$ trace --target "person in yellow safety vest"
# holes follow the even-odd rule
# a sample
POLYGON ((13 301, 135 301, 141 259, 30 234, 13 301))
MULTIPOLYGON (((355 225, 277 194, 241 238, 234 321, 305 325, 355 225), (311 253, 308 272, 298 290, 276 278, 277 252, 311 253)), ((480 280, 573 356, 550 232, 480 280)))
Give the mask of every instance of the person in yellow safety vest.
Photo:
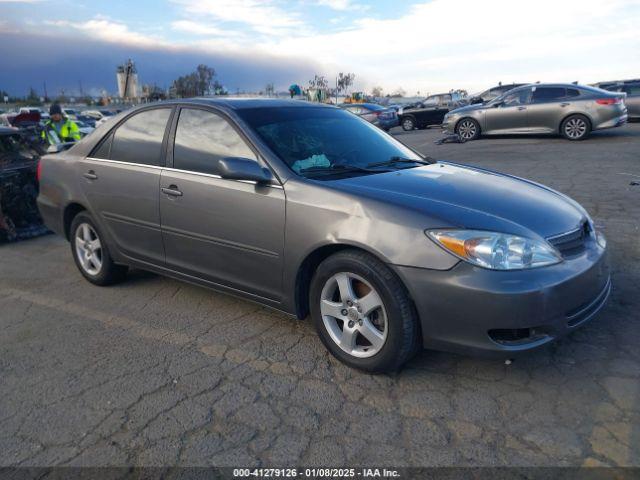
POLYGON ((72 142, 80 140, 81 136, 77 125, 71 120, 63 116, 62 110, 60 104, 52 104, 49 111, 50 115, 50 119, 45 124, 42 134, 42 139, 49 143, 51 145, 67 142, 72 142))

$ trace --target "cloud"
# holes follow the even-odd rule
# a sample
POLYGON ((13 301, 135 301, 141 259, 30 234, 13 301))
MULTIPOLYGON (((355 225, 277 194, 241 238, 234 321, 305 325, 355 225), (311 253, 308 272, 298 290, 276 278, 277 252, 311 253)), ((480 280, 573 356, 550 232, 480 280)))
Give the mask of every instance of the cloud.
POLYGON ((309 34, 302 32, 294 36, 270 39, 263 47, 271 52, 283 54, 298 51, 321 61, 331 69, 346 68, 372 84, 379 84, 388 89, 400 84, 409 90, 434 91, 460 87, 474 90, 491 86, 499 81, 524 80, 567 80, 596 81, 601 77, 632 76, 639 60, 640 40, 636 27, 640 22, 640 8, 636 0, 611 0, 605 4, 597 0, 540 0, 524 8, 516 8, 512 2, 503 0, 434 0, 414 5, 404 14, 395 18, 363 18, 353 21, 349 29, 309 34))
POLYGON ((303 27, 304 23, 297 12, 283 9, 271 0, 172 0, 172 2, 181 8, 187 14, 196 15, 200 18, 215 20, 219 22, 223 22, 242 25, 262 34, 277 35, 284 35, 292 33, 295 28, 303 27))
POLYGON ((317 0, 317 5, 322 6, 328 7, 334 10, 340 11, 357 10, 367 10, 371 7, 369 5, 365 5, 353 2, 352 0, 317 0))
POLYGON ((6 68, 0 69, 0 88, 14 95, 25 95, 31 85, 42 94, 42 86, 45 81, 50 96, 59 95, 61 88, 71 95, 77 95, 80 81, 85 91, 98 91, 104 88, 109 92, 116 91, 115 68, 130 57, 135 61, 141 84, 156 84, 162 88, 169 87, 172 81, 179 76, 192 72, 198 64, 203 63, 215 68, 218 80, 233 93, 237 90, 256 91, 264 89, 267 83, 274 83, 278 89, 285 89, 292 83, 304 83, 322 68, 313 60, 254 53, 246 50, 242 53, 230 52, 224 49, 213 50, 197 46, 173 46, 169 48, 162 45, 151 47, 113 42, 87 37, 80 41, 69 29, 62 34, 31 33, 23 31, 12 33, 0 32, 0 55, 6 68))
POLYGON ((236 35, 240 32, 227 30, 208 24, 196 22, 189 20, 179 20, 171 23, 171 26, 173 30, 179 31, 191 34, 205 36, 217 36, 236 35))
POLYGON ((64 29, 72 29, 83 33, 91 38, 111 43, 127 44, 145 47, 169 46, 168 44, 158 37, 139 33, 130 30, 126 24, 120 22, 112 21, 106 18, 99 16, 84 22, 74 22, 63 20, 59 20, 45 21, 45 24, 64 29))

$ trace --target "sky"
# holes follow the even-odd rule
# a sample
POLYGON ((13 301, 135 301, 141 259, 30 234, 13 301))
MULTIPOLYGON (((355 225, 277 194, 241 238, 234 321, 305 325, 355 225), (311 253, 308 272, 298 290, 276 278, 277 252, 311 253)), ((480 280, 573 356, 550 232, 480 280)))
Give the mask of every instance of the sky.
POLYGON ((31 85, 42 95, 45 81, 49 97, 64 92, 77 95, 80 89, 95 95, 116 90, 115 67, 130 58, 137 64, 140 82, 167 88, 176 77, 193 71, 200 62, 215 68, 218 80, 231 92, 263 90, 268 82, 285 91, 292 82, 305 86, 315 73, 333 80, 338 72, 352 72, 356 74, 355 90, 368 90, 379 85, 386 94, 402 89, 409 95, 423 95, 462 88, 475 93, 499 83, 553 81, 591 83, 604 80, 640 77, 640 0, 538 0, 534 2, 498 0, 431 0, 427 1, 355 0, 109 0, 0 0, 0 89, 15 95, 25 95, 31 85))

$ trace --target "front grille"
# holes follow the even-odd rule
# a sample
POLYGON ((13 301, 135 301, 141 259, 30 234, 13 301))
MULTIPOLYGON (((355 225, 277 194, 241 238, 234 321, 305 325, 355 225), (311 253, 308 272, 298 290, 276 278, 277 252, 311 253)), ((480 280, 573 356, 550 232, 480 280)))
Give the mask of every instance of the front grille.
POLYGON ((584 221, 582 225, 578 229, 562 234, 547 238, 550 244, 554 246, 561 254, 563 256, 571 256, 579 254, 585 249, 585 243, 591 232, 591 228, 588 221, 584 221))

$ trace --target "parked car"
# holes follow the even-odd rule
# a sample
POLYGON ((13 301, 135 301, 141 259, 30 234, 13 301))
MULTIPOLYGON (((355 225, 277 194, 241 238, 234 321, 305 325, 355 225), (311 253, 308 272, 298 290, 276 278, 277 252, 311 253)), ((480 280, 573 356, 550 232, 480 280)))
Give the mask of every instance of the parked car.
POLYGON ((39 157, 43 152, 38 144, 29 142, 19 129, 0 127, 0 243, 8 242, 40 235, 47 231, 39 214, 36 201, 38 190, 36 178, 36 170, 39 157))
POLYGON ((93 127, 87 123, 86 124, 83 120, 77 119, 73 122, 75 122, 82 137, 83 137, 91 133, 95 130, 95 127, 93 127))
POLYGON ((34 107, 29 106, 25 107, 21 107, 18 111, 19 115, 24 113, 29 114, 39 115, 41 120, 48 120, 49 116, 48 112, 43 109, 39 107, 34 107))
POLYGON ((504 85, 499 85, 486 90, 476 95, 472 95, 469 99, 469 104, 474 104, 485 103, 489 102, 494 99, 515 88, 522 86, 527 85, 522 83, 514 83, 510 84, 504 85))
POLYGON ((629 120, 640 121, 640 80, 630 80, 626 81, 615 82, 611 84, 604 85, 601 87, 609 91, 624 93, 626 94, 625 103, 627 107, 629 120))
POLYGON ((74 109, 68 108, 62 108, 62 111, 65 117, 75 121, 77 119, 78 111, 74 109))
POLYGON ((70 241, 72 255, 81 275, 94 284, 107 285, 124 279, 128 266, 150 270, 240 296, 304 319, 310 313, 321 339, 331 353, 346 364, 369 371, 397 370, 420 346, 462 352, 487 353, 507 357, 548 343, 582 326, 603 307, 611 288, 605 240, 585 210, 573 200, 540 184, 480 169, 433 160, 423 157, 361 118, 335 107, 292 100, 261 99, 191 99, 146 105, 123 113, 98 135, 88 136, 63 153, 41 158, 39 207, 47 225, 70 241))
POLYGON ((594 130, 617 127, 627 122, 627 109, 624 102, 624 94, 610 92, 597 88, 572 84, 533 84, 511 90, 501 96, 486 104, 471 105, 451 111, 444 117, 443 128, 448 133, 455 133, 465 140, 474 140, 483 135, 506 134, 559 134, 569 140, 583 140, 594 130))
POLYGON ((405 131, 428 128, 430 126, 441 125, 446 113, 453 109, 459 107, 459 102, 463 99, 461 95, 457 93, 445 93, 443 94, 431 95, 420 103, 413 107, 404 108, 399 112, 400 118, 400 124, 405 131))
POLYGON ((398 125, 398 117, 396 112, 393 108, 389 108, 370 103, 361 103, 359 104, 341 104, 339 107, 357 115, 369 122, 377 126, 386 131, 398 125))

